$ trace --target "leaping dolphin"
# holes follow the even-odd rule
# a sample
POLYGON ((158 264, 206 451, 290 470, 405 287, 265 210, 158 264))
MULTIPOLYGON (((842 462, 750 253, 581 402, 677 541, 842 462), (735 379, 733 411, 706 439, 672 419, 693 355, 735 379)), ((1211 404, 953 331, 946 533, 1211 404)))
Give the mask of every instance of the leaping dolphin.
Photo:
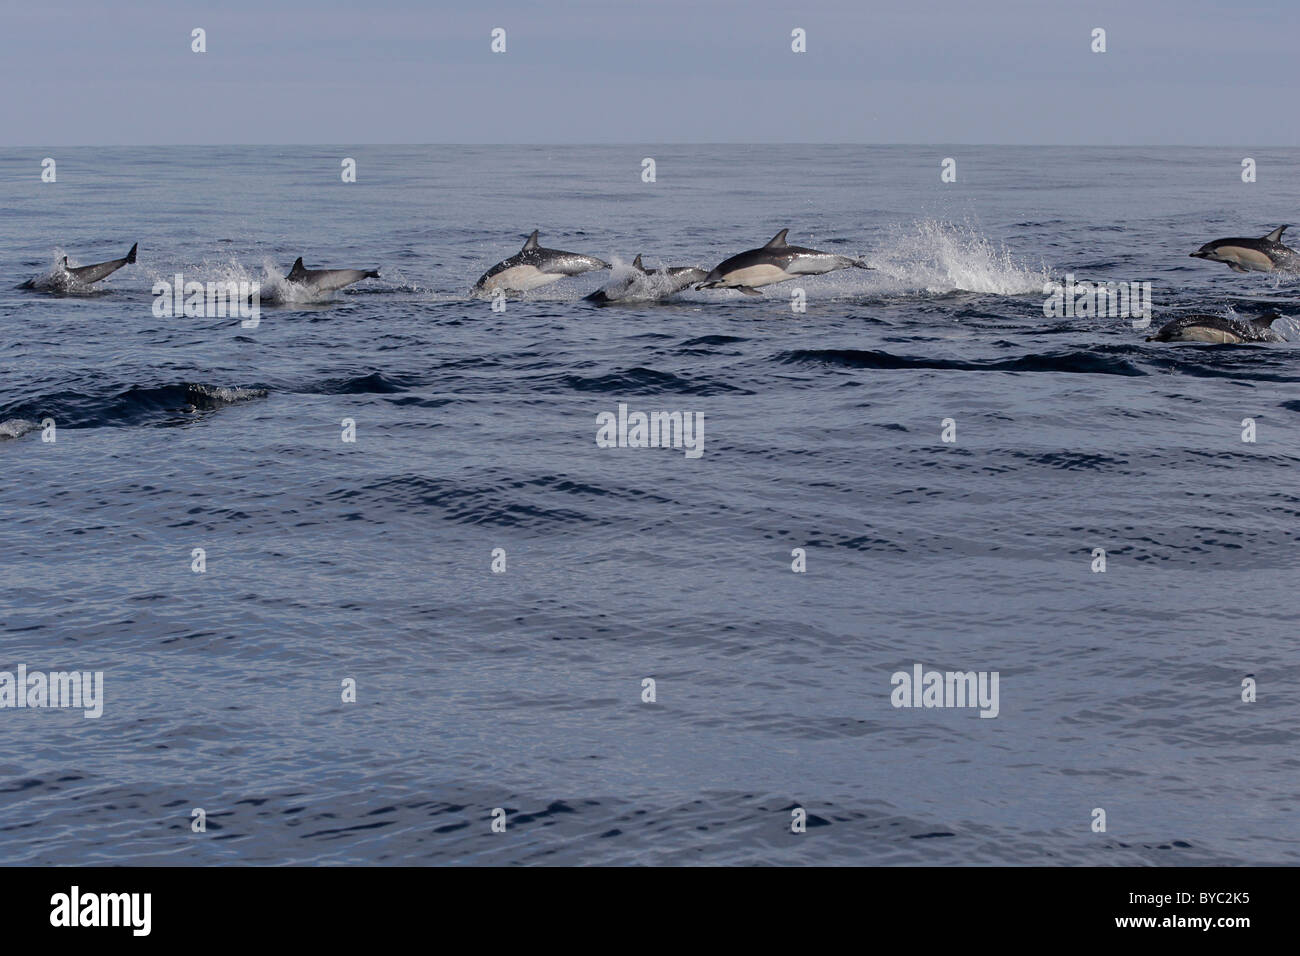
POLYGON ((135 243, 125 257, 97 264, 79 267, 69 267, 67 257, 62 258, 64 269, 79 283, 83 285, 89 285, 101 280, 126 265, 135 263, 138 243, 135 243))
POLYGON ((506 291, 524 292, 559 280, 565 277, 608 268, 609 264, 595 257, 539 247, 539 230, 534 230, 525 243, 520 252, 496 264, 477 281, 475 290, 492 291, 499 289, 506 291))
POLYGON ((1283 224, 1262 238, 1228 238, 1211 241, 1189 256, 1227 264, 1234 272, 1245 273, 1251 271, 1300 271, 1300 253, 1281 242, 1281 236, 1289 226, 1283 224))
POLYGON ((596 291, 585 297, 586 300, 602 304, 615 301, 643 301, 660 299, 674 294, 705 278, 707 273, 698 267, 672 267, 656 270, 646 270, 643 265, 641 255, 637 255, 632 264, 633 271, 619 283, 596 291))
POLYGON ((763 247, 744 252, 727 259, 709 273, 697 288, 734 288, 748 295, 759 295, 756 288, 805 275, 816 275, 851 267, 867 269, 872 268, 860 260, 836 254, 790 245, 785 241, 789 229, 782 229, 763 247))
POLYGON ((1198 314, 1180 317, 1169 322, 1159 329, 1155 335, 1147 337, 1146 341, 1168 342, 1173 341, 1204 342, 1218 344, 1239 344, 1253 342, 1282 342, 1287 340, 1271 328, 1271 324, 1281 316, 1275 312, 1271 312, 1251 320, 1228 319, 1222 317, 1198 314))
POLYGON ((380 278, 379 270, 339 269, 308 269, 304 267, 303 258, 299 257, 286 277, 286 281, 307 286, 318 292, 331 292, 367 278, 380 278))

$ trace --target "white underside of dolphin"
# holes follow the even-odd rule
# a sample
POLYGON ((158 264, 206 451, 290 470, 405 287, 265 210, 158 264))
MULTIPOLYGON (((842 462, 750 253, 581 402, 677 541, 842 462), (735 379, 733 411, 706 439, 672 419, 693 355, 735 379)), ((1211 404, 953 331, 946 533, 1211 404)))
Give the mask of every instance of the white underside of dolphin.
POLYGON ((804 276, 817 275, 848 268, 871 268, 860 260, 846 256, 790 245, 786 241, 787 229, 782 229, 765 246, 732 256, 715 268, 697 288, 734 288, 748 295, 758 295, 757 288, 804 276))
POLYGON ((510 267, 495 274, 481 287, 488 290, 502 289, 512 291, 524 292, 556 282, 566 277, 567 273, 549 273, 532 264, 524 264, 510 267))
POLYGON ((597 258, 575 253, 541 247, 539 243, 539 230, 534 230, 518 253, 496 264, 479 279, 475 286, 477 292, 489 292, 503 291, 524 292, 555 282, 568 276, 609 268, 609 264, 597 258))

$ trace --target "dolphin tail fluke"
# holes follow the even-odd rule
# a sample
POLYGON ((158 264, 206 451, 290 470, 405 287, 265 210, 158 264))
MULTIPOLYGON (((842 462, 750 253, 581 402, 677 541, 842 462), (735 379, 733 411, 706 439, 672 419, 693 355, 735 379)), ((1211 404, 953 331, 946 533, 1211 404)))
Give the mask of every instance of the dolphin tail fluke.
POLYGON ((138 243, 134 243, 124 260, 128 264, 134 264, 137 260, 137 251, 138 243))

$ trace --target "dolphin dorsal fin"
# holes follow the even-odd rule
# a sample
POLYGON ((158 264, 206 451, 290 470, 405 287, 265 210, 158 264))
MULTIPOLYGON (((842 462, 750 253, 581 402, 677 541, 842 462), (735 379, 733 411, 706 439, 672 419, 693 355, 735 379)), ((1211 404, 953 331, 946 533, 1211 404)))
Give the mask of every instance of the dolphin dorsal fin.
POLYGON ((523 246, 521 251, 526 252, 539 248, 539 230, 534 230, 523 246))
POLYGON ((1252 324, 1268 327, 1275 321, 1283 317, 1277 312, 1271 310, 1251 320, 1252 324))
POLYGON ((644 265, 643 267, 641 254, 638 254, 633 261, 632 265, 634 269, 640 272, 645 272, 644 265))
POLYGON ((763 248, 778 248, 787 246, 786 237, 789 228, 786 228, 777 233, 763 248))
POLYGON ((125 258, 128 264, 134 264, 137 260, 137 253, 138 243, 134 243, 125 258))
POLYGON ((300 255, 295 261, 287 278, 291 279, 302 274, 306 271, 303 263, 303 259, 300 255))
POLYGON ((66 270, 68 267, 68 257, 64 256, 62 262, 63 260, 63 266, 66 270))
POLYGON ((1283 232, 1290 226, 1286 225, 1282 225, 1265 236, 1264 239, 1271 242, 1280 242, 1283 232))

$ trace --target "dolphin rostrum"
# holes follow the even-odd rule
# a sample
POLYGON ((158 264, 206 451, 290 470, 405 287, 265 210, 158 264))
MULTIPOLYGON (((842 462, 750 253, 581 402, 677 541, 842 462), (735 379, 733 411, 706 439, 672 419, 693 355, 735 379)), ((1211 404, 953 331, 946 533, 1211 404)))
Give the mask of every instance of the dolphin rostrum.
POLYGON ((80 267, 68 267, 67 262, 67 256, 63 257, 63 265, 66 271, 79 283, 83 285, 89 285, 106 277, 126 265, 136 263, 138 242, 131 247, 125 257, 97 264, 80 267))
POLYGON ((366 278, 380 278, 379 270, 339 269, 308 269, 304 267, 303 258, 299 257, 295 262, 290 272, 285 277, 286 281, 311 287, 315 291, 328 292, 337 290, 366 278))
POLYGON ((1300 253, 1281 243, 1281 236, 1288 226, 1283 224, 1262 238, 1228 238, 1216 240, 1204 245, 1189 256, 1215 262, 1223 262, 1236 272, 1243 273, 1251 271, 1300 271, 1300 253))
POLYGON ((1180 317, 1169 322, 1159 329, 1154 336, 1147 337, 1146 341, 1185 341, 1221 344, 1238 344, 1256 342, 1285 342, 1285 338, 1271 328, 1272 323, 1281 316, 1275 312, 1270 312, 1251 320, 1230 319, 1216 316, 1197 314, 1180 317))
POLYGON ((816 275, 851 267, 867 269, 872 268, 860 260, 836 254, 790 245, 786 241, 787 229, 782 229, 764 247, 743 252, 724 261, 707 275, 698 288, 735 288, 747 295, 759 295, 757 287, 788 280, 802 275, 816 275))
POLYGON ((506 291, 524 292, 559 280, 565 277, 608 268, 609 264, 595 257, 541 247, 538 242, 539 230, 534 230, 525 243, 520 252, 496 264, 477 281, 475 290, 492 291, 499 289, 506 291))
POLYGON ((705 278, 707 273, 698 267, 671 267, 655 270, 645 270, 639 254, 632 263, 633 272, 626 276, 619 282, 585 296, 586 300, 602 304, 615 301, 647 301, 668 297, 705 278))

